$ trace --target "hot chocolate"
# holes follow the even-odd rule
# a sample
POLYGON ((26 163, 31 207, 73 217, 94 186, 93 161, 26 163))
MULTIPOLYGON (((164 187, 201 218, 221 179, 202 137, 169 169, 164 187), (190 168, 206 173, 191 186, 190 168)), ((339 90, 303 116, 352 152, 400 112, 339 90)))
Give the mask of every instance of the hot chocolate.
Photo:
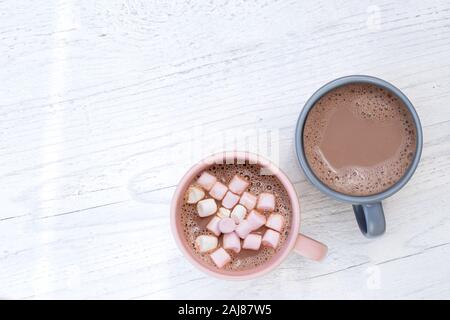
POLYGON ((200 262, 210 267, 231 271, 241 271, 256 268, 266 263, 282 249, 291 227, 292 210, 289 197, 281 182, 273 175, 267 175, 261 174, 262 166, 248 163, 242 164, 230 164, 212 165, 207 171, 200 174, 192 181, 191 186, 195 191, 186 196, 186 201, 182 206, 178 217, 186 246, 200 262), (248 226, 255 226, 245 231, 248 221, 248 226), (258 218, 263 219, 260 224, 258 218), (277 221, 282 221, 281 226, 277 221))
POLYGON ((335 89, 322 97, 309 112, 303 131, 303 139, 305 154, 309 165, 317 178, 330 188, 341 193, 354 196, 364 196, 373 195, 387 190, 403 176, 411 164, 416 151, 416 132, 412 116, 400 99, 385 89, 369 84, 356 83, 342 86, 335 89))

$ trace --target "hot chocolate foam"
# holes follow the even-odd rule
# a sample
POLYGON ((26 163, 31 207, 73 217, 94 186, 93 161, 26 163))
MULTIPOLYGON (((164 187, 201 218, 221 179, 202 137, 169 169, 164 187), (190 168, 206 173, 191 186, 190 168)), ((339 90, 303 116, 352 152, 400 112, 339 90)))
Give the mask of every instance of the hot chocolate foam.
POLYGON ((376 194, 386 190, 396 183, 405 174, 411 163, 416 150, 416 132, 412 116, 401 100, 385 89, 369 84, 349 84, 335 89, 321 98, 308 114, 303 133, 304 150, 309 165, 316 176, 330 188, 341 193, 358 196, 363 196, 376 194))
MULTIPOLYGON (((243 250, 238 254, 228 251, 233 260, 222 269, 232 271, 240 271, 254 269, 266 263, 283 248, 291 226, 291 218, 292 210, 290 200, 286 190, 276 176, 270 175, 261 175, 261 166, 247 163, 245 164, 235 164, 213 165, 207 170, 222 182, 227 185, 237 173, 252 183, 247 191, 252 193, 258 195, 264 192, 269 192, 274 194, 277 200, 276 207, 274 212, 283 215, 286 222, 281 233, 280 242, 279 246, 275 249, 264 247, 257 251, 247 250, 243 250)), ((202 254, 197 251, 195 247, 195 241, 198 236, 212 234, 205 228, 210 219, 200 218, 197 213, 195 205, 183 204, 179 217, 185 243, 196 259, 209 266, 215 269, 215 266, 209 254, 202 254)), ((263 227, 253 233, 255 233, 263 235, 267 229, 263 227)), ((222 246, 222 240, 221 238, 218 245, 222 246)), ((194 182, 198 177, 191 181, 194 182)))

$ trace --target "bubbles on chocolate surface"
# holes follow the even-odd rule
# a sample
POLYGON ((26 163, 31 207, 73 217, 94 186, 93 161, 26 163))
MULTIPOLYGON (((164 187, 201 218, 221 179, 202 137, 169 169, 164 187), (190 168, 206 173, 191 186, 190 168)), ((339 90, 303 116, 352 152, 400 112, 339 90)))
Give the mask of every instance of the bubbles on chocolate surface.
MULTIPOLYGON (((416 133, 412 116, 401 101, 390 92, 382 88, 369 84, 349 84, 335 89, 322 97, 310 111, 305 124, 303 135, 305 153, 309 166, 317 177, 330 188, 341 193, 359 196, 372 195, 385 191, 401 179, 409 167, 416 151, 416 133), (356 118, 388 125, 394 123, 401 126, 401 144, 394 156, 375 165, 367 166, 351 166, 334 169, 326 160, 319 147, 322 142, 325 130, 331 118, 338 108, 347 108, 356 118)), ((358 131, 353 134, 358 135, 358 131)))

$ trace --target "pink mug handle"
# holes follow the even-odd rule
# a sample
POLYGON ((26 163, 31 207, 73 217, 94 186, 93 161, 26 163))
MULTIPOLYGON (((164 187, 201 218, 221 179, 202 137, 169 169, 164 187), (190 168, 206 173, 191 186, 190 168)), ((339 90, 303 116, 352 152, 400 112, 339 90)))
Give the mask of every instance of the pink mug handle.
POLYGON ((326 256, 328 252, 328 247, 322 243, 301 234, 299 234, 294 249, 295 252, 309 259, 316 261, 322 261, 326 256))

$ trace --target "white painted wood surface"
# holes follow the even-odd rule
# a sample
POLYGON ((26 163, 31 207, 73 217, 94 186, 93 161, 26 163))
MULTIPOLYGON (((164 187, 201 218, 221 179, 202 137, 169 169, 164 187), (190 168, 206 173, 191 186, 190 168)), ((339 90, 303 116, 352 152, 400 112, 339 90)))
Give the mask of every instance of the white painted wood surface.
POLYGON ((129 299, 198 298, 202 299, 293 298, 303 299, 318 298, 450 298, 450 5, 448 1, 275 1, 218 1, 161 0, 139 1, 5 1, 0 2, 0 254, 0 298, 122 298, 129 299), (193 163, 213 151, 232 147, 223 136, 232 137, 240 130, 272 130, 279 137, 280 165, 293 180, 300 196, 303 215, 302 231, 330 245, 330 255, 323 264, 312 263, 292 254, 275 272, 261 279, 245 282, 226 282, 207 277, 189 264, 176 247, 169 230, 169 203, 178 180, 193 163), (423 159, 417 173, 407 187, 384 203, 389 230, 383 238, 370 241, 360 235, 349 206, 328 199, 306 182, 296 163, 293 148, 294 125, 303 104, 318 87, 331 79, 348 74, 369 74, 386 79, 402 89, 414 103, 423 123, 425 139, 423 159), (192 141, 207 147, 192 154, 192 141))

